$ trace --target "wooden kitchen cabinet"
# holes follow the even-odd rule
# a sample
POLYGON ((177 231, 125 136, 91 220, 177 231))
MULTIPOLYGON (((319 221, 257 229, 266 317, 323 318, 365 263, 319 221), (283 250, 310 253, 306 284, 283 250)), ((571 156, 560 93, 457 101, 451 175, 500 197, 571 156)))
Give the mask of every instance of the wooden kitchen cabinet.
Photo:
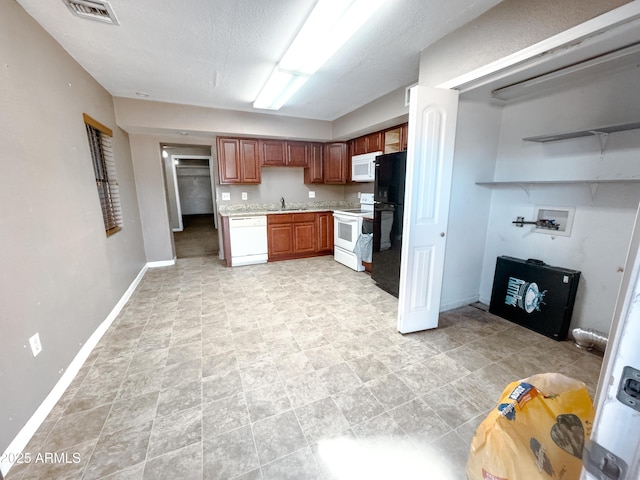
POLYGON ((401 129, 398 125, 398 127, 387 130, 384 133, 384 147, 383 151, 385 154, 399 152, 401 149, 401 140, 402 136, 401 129))
POLYGON ((304 184, 313 183, 324 183, 323 168, 323 152, 324 146, 320 143, 308 143, 308 167, 304 169, 304 184))
POLYGON ((279 214, 275 215, 268 215, 267 220, 268 261, 293 258, 294 247, 293 240, 293 226, 291 214, 279 214))
POLYGON ((307 167, 309 163, 308 159, 309 143, 300 141, 286 141, 270 139, 260 139, 260 146, 261 164, 264 166, 278 166, 301 167, 307 167))
POLYGON ((350 142, 351 154, 354 155, 364 154, 383 150, 383 142, 384 136, 382 131, 378 131, 355 139, 350 142))
POLYGON ((220 184, 259 184, 261 181, 261 174, 259 156, 259 142, 255 139, 242 139, 236 138, 218 137, 217 142, 218 160, 219 180, 220 184))
POLYGON ((367 149, 368 149, 367 153, 382 151, 383 147, 383 136, 382 132, 375 132, 367 136, 367 149))
POLYGON ((297 167, 309 167, 309 152, 311 144, 307 142, 287 141, 285 146, 286 154, 285 162, 286 166, 297 167))
POLYGON ((296 257, 301 256, 313 256, 316 252, 316 213, 300 213, 298 214, 293 214, 293 232, 294 254, 296 257))
POLYGON ((362 136, 355 139, 351 140, 350 145, 351 155, 358 155, 367 153, 367 147, 366 136, 362 136))
POLYGON ((406 123, 400 126, 401 130, 401 146, 400 150, 402 151, 407 150, 408 146, 408 123, 406 123))
POLYGON ((333 184, 345 184, 349 176, 349 163, 347 155, 347 144, 344 142, 332 142, 324 145, 323 156, 323 173, 324 183, 333 184))
POLYGON ((393 128, 383 131, 383 153, 393 153, 405 150, 407 149, 407 133, 408 125, 406 123, 393 128))
POLYGON ((303 213, 280 214, 270 214, 267 218, 268 252, 268 261, 285 260, 331 254, 333 250, 333 218, 331 212, 301 212, 303 213))
POLYGON ((332 254, 334 246, 334 223, 333 214, 330 212, 322 212, 316 214, 316 228, 317 238, 316 249, 318 254, 332 254))
POLYGON ((259 139, 261 164, 267 166, 286 166, 286 145, 284 141, 271 139, 259 139))

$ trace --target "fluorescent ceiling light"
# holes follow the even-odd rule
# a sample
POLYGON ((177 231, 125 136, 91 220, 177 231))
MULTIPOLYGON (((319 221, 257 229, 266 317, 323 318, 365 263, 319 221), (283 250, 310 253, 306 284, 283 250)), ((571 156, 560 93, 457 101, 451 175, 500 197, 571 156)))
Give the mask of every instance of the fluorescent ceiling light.
POLYGON ((307 80, 308 76, 284 71, 277 67, 274 71, 263 88, 260 94, 253 104, 253 108, 278 110, 307 80))
POLYGON ((254 103, 254 108, 278 110, 305 82, 313 74, 372 16, 385 0, 319 0, 313 10, 280 62, 276 67, 254 103))

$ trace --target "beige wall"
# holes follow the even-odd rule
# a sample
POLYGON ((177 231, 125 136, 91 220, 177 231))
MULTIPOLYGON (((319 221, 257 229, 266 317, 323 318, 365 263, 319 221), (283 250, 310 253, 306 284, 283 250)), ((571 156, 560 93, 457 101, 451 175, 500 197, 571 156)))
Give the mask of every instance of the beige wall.
POLYGON ((0 371, 2 393, 0 397, 0 453, 4 451, 47 396, 87 339, 105 319, 144 266, 145 261, 134 177, 127 134, 117 127, 111 96, 96 82, 14 1, 2 1, 0 7, 0 148, 5 154, 0 182, 0 225, 0 371), (121 232, 106 238, 88 143, 82 116, 83 111, 114 130, 113 144, 122 203, 124 226, 121 232), (43 350, 35 359, 28 348, 28 337, 40 333, 43 350))
POLYGON ((333 139, 340 140, 346 140, 355 138, 362 135, 404 123, 408 120, 408 106, 405 105, 405 92, 406 88, 402 87, 377 99, 362 107, 333 121, 332 125, 333 133, 333 139))
POLYGON ((122 98, 114 98, 118 125, 129 133, 175 135, 181 131, 198 136, 227 135, 261 136, 277 138, 290 138, 323 141, 332 139, 331 122, 278 116, 265 114, 233 111, 122 98))
POLYGON ((168 190, 173 189, 172 179, 167 179, 165 173, 165 165, 162 158, 162 144, 175 144, 205 146, 211 146, 215 161, 214 143, 211 137, 191 135, 187 136, 175 135, 152 135, 130 134, 131 153, 134 166, 146 256, 147 262, 166 262, 175 259, 175 251, 170 216, 168 190))
POLYGON ((421 53, 419 83, 423 85, 434 86, 500 59, 629 2, 629 0, 553 0, 541 1, 519 0, 505 0, 495 7, 427 48, 421 53))
POLYGON ((263 181, 258 185, 218 185, 218 192, 231 192, 231 201, 222 201, 218 194, 218 205, 250 203, 271 203, 278 204, 283 197, 289 203, 340 200, 344 200, 344 185, 304 184, 303 167, 263 167, 261 171, 263 181), (242 200, 242 192, 247 192, 247 202, 242 200), (315 198, 309 199, 309 191, 315 192, 315 198))

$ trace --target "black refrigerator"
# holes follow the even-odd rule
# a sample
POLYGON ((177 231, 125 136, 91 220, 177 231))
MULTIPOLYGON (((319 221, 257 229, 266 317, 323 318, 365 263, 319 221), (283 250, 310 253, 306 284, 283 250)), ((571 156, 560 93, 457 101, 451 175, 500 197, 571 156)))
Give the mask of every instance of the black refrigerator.
POLYGON ((377 156, 375 162, 374 210, 373 246, 371 275, 377 286, 398 298, 399 288, 401 251, 403 227, 406 163, 406 151, 377 156))
POLYGON ((507 256, 499 256, 497 260, 489 311, 494 314, 556 340, 564 340, 567 336, 573 310, 581 272, 567 268, 548 265, 539 260, 531 259, 526 260, 507 256))

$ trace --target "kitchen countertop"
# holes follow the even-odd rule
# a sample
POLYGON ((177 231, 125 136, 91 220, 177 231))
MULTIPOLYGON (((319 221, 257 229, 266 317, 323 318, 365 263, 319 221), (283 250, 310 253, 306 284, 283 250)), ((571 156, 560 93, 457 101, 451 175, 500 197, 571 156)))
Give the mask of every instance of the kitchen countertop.
POLYGON ((316 212, 331 211, 349 208, 356 208, 360 205, 343 201, 332 201, 328 202, 297 202, 286 205, 286 209, 282 209, 279 204, 246 204, 220 205, 218 210, 221 216, 233 217, 242 216, 250 216, 278 214, 316 212))

